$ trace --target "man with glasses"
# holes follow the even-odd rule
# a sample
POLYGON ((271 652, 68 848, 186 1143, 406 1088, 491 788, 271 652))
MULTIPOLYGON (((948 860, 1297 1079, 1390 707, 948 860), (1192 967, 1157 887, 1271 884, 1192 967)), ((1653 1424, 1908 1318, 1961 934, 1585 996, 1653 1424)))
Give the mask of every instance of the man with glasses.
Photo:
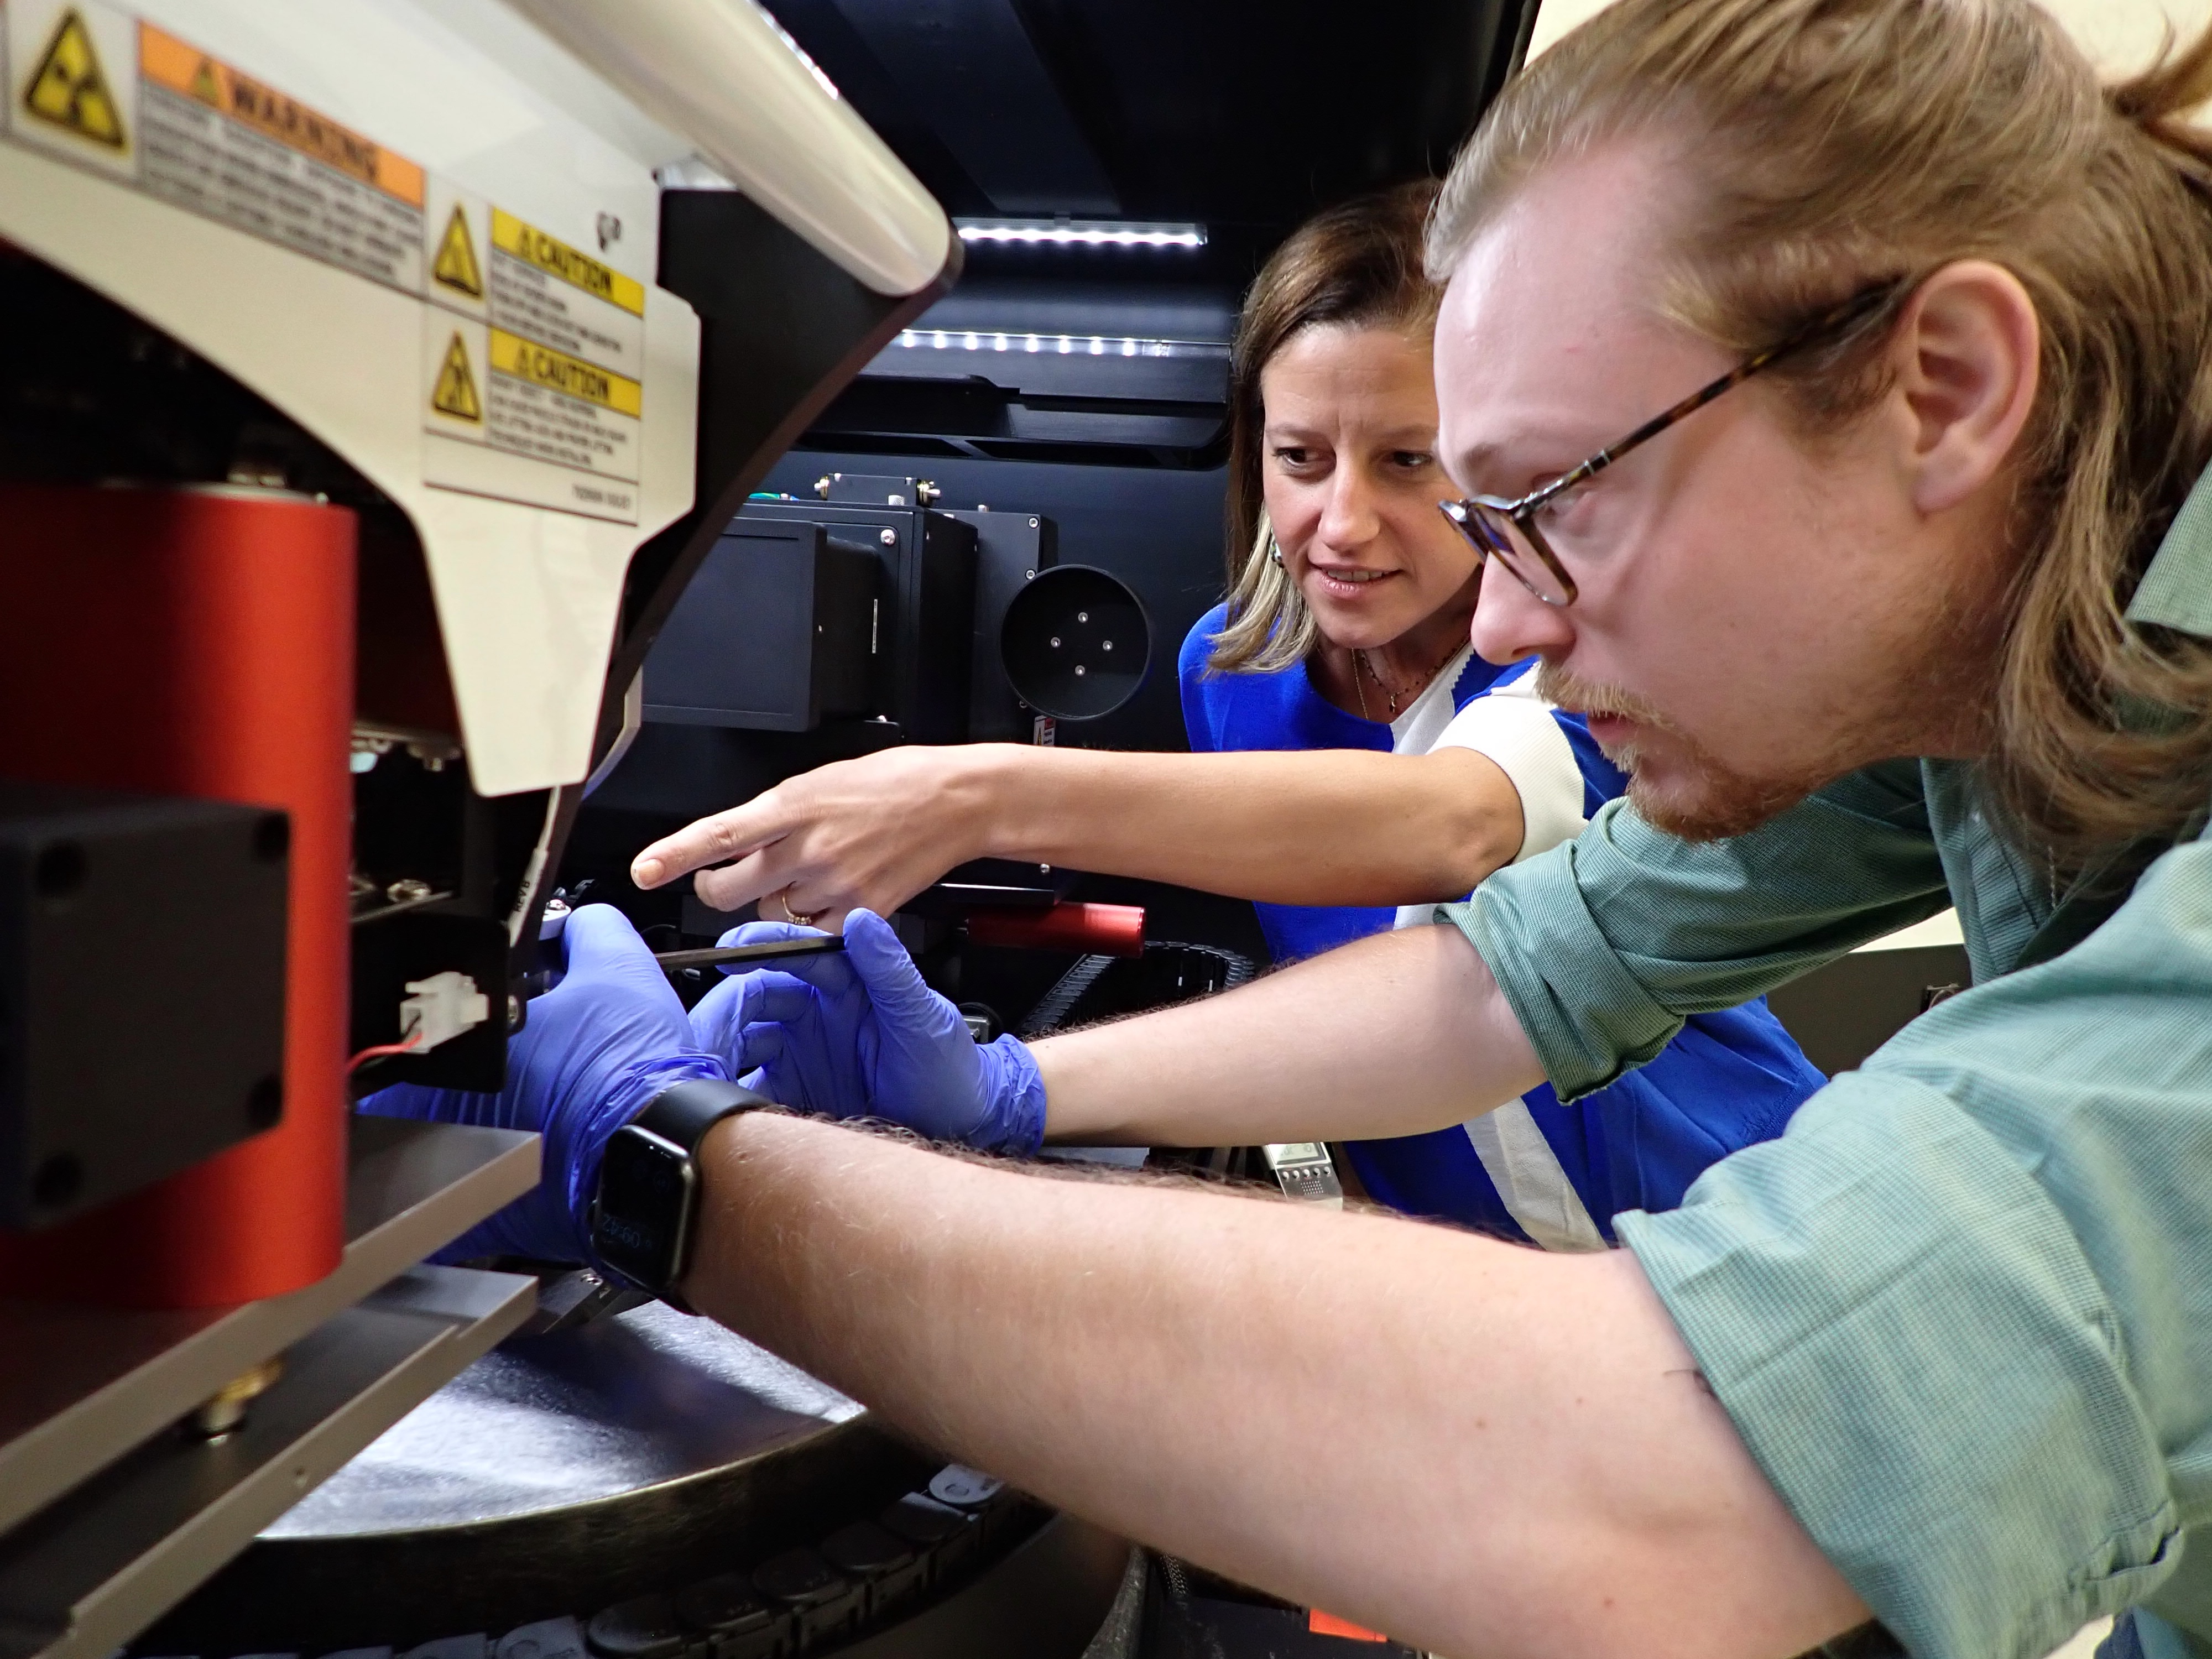
MULTIPOLYGON (((1032 1145, 1048 1102, 1055 1133, 1174 1144, 1182 1121, 1323 1139, 1352 1095, 1448 1122, 1549 1079, 1574 1095, 1650 1058, 1691 1010, 1729 1006, 1955 902, 1978 981, 1806 1103, 1784 1137, 1714 1165, 1674 1212, 1620 1218, 1624 1250, 1554 1256, 1418 1224, 1130 1182, 1052 1180, 744 1103, 646 1116, 698 1204, 659 1286, 802 1364, 925 1439, 1079 1512, 1258 1586, 1451 1653, 1791 1655, 1878 1619, 1850 1652, 2039 1656, 2090 1619, 2125 1609, 2115 1655, 2212 1653, 2212 145, 2179 119, 2212 91, 2212 42, 2110 94, 2025 0, 1621 0, 1510 86, 1447 185, 1431 249, 1449 283, 1437 337, 1444 460, 1468 497, 1447 509, 1491 560, 1474 637, 1493 660, 1540 654, 1545 684, 1635 775, 1580 840, 1494 876, 1439 925, 1364 940, 1214 1000, 1007 1051, 977 1049, 861 912, 842 955, 758 976, 752 1058, 807 1070, 814 1101, 975 1144, 1032 1145)), ((544 1025, 615 1065, 526 1062, 489 1117, 548 1129, 558 1220, 580 1240, 599 1157, 639 1068, 686 1044, 641 945, 611 923, 558 993, 597 1010, 544 1025)), ((607 1175, 595 1243, 613 1251, 629 1200, 607 1175)))

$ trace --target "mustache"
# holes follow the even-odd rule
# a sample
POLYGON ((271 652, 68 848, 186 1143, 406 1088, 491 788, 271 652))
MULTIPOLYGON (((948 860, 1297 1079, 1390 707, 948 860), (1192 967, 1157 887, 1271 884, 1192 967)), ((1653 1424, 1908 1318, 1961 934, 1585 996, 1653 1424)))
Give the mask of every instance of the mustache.
POLYGON ((1547 661, 1539 666, 1534 685, 1539 696, 1562 709, 1587 715, 1617 715, 1662 731, 1676 732, 1675 725, 1650 700, 1627 690, 1582 678, 1556 664, 1547 661))

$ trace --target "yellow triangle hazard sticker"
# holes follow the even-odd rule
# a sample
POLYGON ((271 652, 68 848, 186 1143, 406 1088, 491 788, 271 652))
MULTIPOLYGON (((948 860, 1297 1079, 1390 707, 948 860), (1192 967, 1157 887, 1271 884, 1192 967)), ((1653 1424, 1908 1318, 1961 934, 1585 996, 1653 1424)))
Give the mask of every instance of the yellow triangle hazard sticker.
POLYGON ((431 404, 434 410, 459 420, 480 423, 483 418, 482 408, 462 335, 456 330, 447 351, 432 393, 431 404))
POLYGON ((434 280, 473 298, 483 298, 483 286, 464 208, 455 204, 432 267, 434 280))
POLYGON ((219 107, 222 102, 221 88, 212 62, 204 56, 199 61, 191 81, 191 95, 199 101, 219 107))
POLYGON ((122 150, 127 143, 119 110, 100 64, 92 35, 79 13, 74 8, 65 11, 23 96, 27 112, 85 138, 122 150))

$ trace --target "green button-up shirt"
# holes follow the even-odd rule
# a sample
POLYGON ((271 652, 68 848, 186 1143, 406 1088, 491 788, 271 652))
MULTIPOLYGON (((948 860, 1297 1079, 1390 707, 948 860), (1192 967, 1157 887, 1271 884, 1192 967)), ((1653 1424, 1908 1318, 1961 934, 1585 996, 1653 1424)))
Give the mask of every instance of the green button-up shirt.
MULTIPOLYGON (((1468 903, 1443 908, 1486 959, 1563 1097, 1586 1093, 1657 1053, 1689 1013, 1736 1005, 1874 938, 1956 903, 1976 981, 1804 1103, 1782 1139, 1741 1151, 1706 1171, 1675 1212, 1616 1220, 1755 1458, 1811 1535, 1881 1620, 1916 1656, 2039 1659, 2087 1620, 2134 1604, 2149 1654, 2212 1654, 2212 848, 2199 839, 2160 857, 2118 912, 2075 948, 2038 967, 2007 971, 2056 905, 2049 869, 2005 843, 1978 807, 1971 767, 1935 761, 1882 765, 1847 777, 1747 836, 1687 845, 1613 802, 1576 842, 1491 877, 1468 903)), ((2212 473, 2168 532, 2130 614, 2212 636, 2212 473)))

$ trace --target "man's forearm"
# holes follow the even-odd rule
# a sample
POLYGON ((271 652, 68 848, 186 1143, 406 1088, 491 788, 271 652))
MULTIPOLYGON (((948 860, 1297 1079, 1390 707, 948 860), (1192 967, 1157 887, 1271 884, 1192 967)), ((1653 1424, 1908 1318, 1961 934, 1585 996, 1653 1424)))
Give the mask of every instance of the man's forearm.
POLYGON ((1864 1613, 1759 1474, 1628 1255, 1554 1257, 1421 1224, 1146 1185, 1053 1180, 960 1161, 811 1121, 754 1114, 720 1126, 704 1146, 707 1200, 700 1255, 684 1288, 695 1305, 794 1360, 927 1441, 1098 1522, 1266 1589, 1456 1655, 1696 1654, 1703 1659, 1795 1653, 1857 1621, 1864 1613))
POLYGON ((988 854, 1157 880, 1273 903, 1382 906, 1457 897, 1517 853, 1522 839, 1522 805, 1512 783, 1493 761, 1467 749, 1409 757, 1352 750, 1183 755, 1000 748, 973 751, 992 803, 978 826, 988 854))
POLYGON ((1048 1096, 1047 1137, 1078 1144, 1200 1146, 1394 1136, 1443 1127, 1492 1109, 1543 1080, 1543 1072, 1489 969, 1457 928, 1425 926, 1358 941, 1218 997, 1037 1042, 1033 1048, 1048 1096))

